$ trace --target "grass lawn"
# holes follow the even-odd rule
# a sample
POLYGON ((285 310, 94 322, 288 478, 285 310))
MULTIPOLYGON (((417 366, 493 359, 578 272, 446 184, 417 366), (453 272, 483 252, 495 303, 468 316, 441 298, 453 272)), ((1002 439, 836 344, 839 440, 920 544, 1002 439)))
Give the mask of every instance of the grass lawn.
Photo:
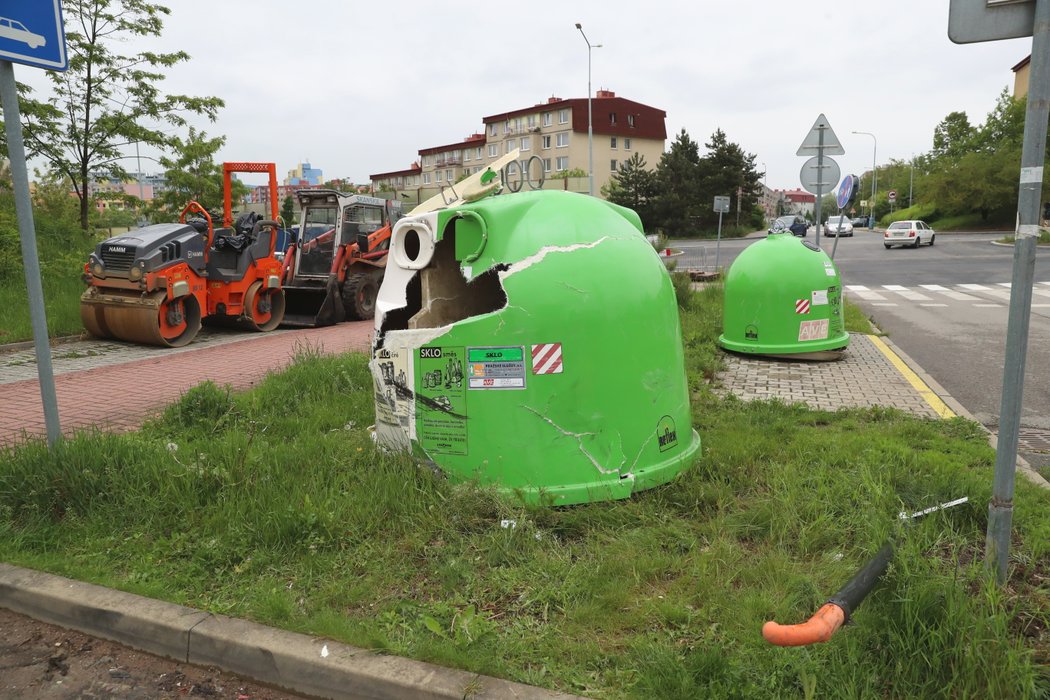
POLYGON ((1046 697, 1050 692, 1050 495, 1018 479, 1010 581, 1002 590, 988 582, 981 563, 994 457, 979 426, 961 419, 933 422, 885 408, 826 412, 778 403, 718 399, 706 385, 722 361, 714 342, 721 325, 721 289, 716 284, 694 295, 682 314, 695 426, 703 439, 703 456, 674 482, 625 501, 550 509, 527 507, 470 484, 453 484, 405 459, 375 452, 366 429, 373 419, 372 381, 362 354, 320 358, 308 351, 289 369, 243 395, 203 383, 136 434, 83 434, 48 451, 40 443, 0 453, 0 558, 10 562, 379 650, 599 698, 800 697, 1046 697), (897 554, 887 575, 847 626, 827 644, 795 649, 772 648, 759 636, 763 621, 800 622, 816 611, 889 536, 897 539, 897 554), (971 503, 901 529, 895 514, 966 495, 971 503))

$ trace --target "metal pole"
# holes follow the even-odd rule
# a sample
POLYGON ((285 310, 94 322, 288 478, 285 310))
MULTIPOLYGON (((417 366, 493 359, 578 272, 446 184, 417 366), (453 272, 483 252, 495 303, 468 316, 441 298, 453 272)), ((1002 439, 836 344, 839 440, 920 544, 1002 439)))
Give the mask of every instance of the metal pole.
POLYGON ((996 578, 1000 586, 1006 582, 1013 507, 1014 483, 1033 283, 1047 128, 1050 111, 1050 0, 1036 0, 1028 95, 1019 183, 1018 214, 1003 380, 993 492, 989 505, 985 560, 986 567, 995 569, 996 578))
POLYGON ((592 109, 591 70, 591 49, 601 47, 601 44, 592 46, 585 34, 580 23, 576 23, 576 27, 584 38, 588 48, 588 82, 587 86, 588 100, 588 166, 589 192, 590 196, 594 196, 593 159, 593 132, 592 109))
POLYGON ((3 109, 8 146, 16 213, 21 242, 25 278, 27 286, 29 307, 38 372, 38 378, 43 406, 48 444, 52 447, 61 436, 61 432, 49 342, 30 194, 16 85, 12 63, 0 59, 0 105, 3 109))
POLYGON ((914 164, 914 155, 910 162, 909 192, 909 208, 913 206, 913 186, 914 164))
POLYGON ((720 208, 719 212, 719 216, 718 229, 716 241, 716 263, 715 272, 717 273, 720 269, 720 243, 723 213, 720 208))
POLYGON ((815 233, 815 243, 819 248, 820 242, 821 218, 822 208, 823 184, 824 138, 824 134, 827 124, 819 124, 818 130, 817 171, 817 178, 814 219, 815 233))

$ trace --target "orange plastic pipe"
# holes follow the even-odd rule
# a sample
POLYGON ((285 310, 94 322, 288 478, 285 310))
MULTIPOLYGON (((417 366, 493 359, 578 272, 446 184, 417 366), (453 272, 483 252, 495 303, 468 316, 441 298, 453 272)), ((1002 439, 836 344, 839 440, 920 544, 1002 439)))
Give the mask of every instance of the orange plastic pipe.
POLYGON ((767 621, 762 628, 762 635, 766 641, 778 646, 801 646, 828 641, 837 630, 841 627, 845 620, 845 611, 839 606, 833 603, 827 603, 822 607, 805 623, 794 625, 781 625, 773 621, 767 621))

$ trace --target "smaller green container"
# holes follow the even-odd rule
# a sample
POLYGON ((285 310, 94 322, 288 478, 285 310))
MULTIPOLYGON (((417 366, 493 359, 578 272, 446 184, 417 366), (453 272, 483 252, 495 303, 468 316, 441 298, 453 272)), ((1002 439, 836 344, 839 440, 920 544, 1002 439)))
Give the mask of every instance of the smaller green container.
POLYGON ((775 233, 745 249, 732 264, 725 278, 724 295, 723 330, 718 342, 723 348, 736 352, 772 356, 802 357, 809 355, 811 359, 829 359, 849 345, 849 335, 844 329, 841 279, 833 261, 817 246, 787 233, 775 233))

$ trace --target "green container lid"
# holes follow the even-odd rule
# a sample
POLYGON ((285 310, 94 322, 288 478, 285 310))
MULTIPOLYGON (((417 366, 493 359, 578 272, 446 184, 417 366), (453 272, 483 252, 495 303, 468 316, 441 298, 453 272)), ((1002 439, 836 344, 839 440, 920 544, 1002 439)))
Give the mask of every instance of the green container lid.
POLYGON ((377 408, 376 439, 383 447, 408 451, 441 469, 451 480, 493 484, 530 502, 566 504, 628 497, 636 491, 667 482, 691 464, 701 445, 692 425, 677 304, 667 269, 642 234, 636 213, 588 196, 552 190, 502 195, 401 220, 393 233, 386 275, 378 297, 373 367, 377 408))
POLYGON ((772 233, 764 240, 751 244, 735 259, 725 277, 724 290, 723 333, 719 339, 720 346, 728 350, 761 355, 790 356, 845 349, 849 342, 849 335, 844 329, 841 280, 833 261, 817 246, 787 233, 772 233))

